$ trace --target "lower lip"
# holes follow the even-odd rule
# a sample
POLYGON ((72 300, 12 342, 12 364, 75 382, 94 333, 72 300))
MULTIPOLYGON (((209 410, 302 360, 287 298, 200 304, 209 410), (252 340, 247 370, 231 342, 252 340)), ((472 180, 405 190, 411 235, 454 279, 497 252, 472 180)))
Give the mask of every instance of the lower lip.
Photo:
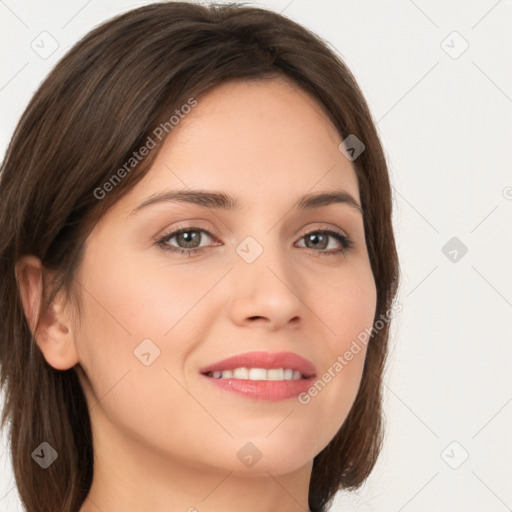
POLYGON ((223 389, 248 398, 267 401, 277 401, 296 397, 301 393, 306 391, 311 387, 314 377, 311 377, 306 379, 282 381, 258 381, 242 379, 228 378, 226 379, 203 376, 215 385, 223 389))

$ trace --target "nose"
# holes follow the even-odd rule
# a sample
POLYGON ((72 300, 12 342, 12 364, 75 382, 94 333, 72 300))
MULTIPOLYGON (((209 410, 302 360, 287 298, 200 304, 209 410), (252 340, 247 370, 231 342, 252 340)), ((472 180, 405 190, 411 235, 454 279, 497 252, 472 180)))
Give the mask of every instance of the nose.
POLYGON ((297 328, 303 315, 305 306, 301 299, 301 287, 299 278, 282 248, 275 248, 265 247, 260 255, 253 261, 244 259, 243 255, 235 258, 235 267, 231 273, 233 295, 230 304, 230 313, 231 319, 237 326, 261 326, 273 332, 289 325, 297 328))

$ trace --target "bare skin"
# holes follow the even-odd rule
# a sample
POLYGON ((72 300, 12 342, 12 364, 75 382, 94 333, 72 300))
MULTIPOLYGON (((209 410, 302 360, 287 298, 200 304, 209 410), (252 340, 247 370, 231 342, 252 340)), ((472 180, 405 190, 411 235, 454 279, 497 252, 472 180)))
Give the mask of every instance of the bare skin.
MULTIPOLYGON (((93 484, 80 512, 224 512, 228 510, 302 512, 308 509, 308 490, 314 457, 329 443, 344 422, 359 388, 366 350, 362 349, 308 404, 301 404, 296 397, 277 401, 255 400, 220 389, 202 376, 198 369, 219 360, 249 351, 294 352, 314 363, 318 378, 331 367, 361 331, 372 325, 376 306, 376 290, 368 256, 361 210, 341 202, 303 210, 293 208, 303 195, 344 190, 361 204, 354 166, 337 148, 342 139, 317 102, 303 91, 282 79, 224 84, 198 100, 197 106, 172 130, 149 173, 104 216, 87 239, 84 261, 76 277, 84 289, 80 326, 75 320, 77 313, 59 296, 50 311, 37 315, 42 291, 41 262, 31 255, 18 261, 17 271, 25 312, 37 329, 36 341, 49 365, 62 370, 75 367, 86 394, 93 428, 95 460, 93 484), (131 214, 145 199, 164 190, 222 191, 242 203, 237 211, 175 201, 157 203, 131 214), (185 226, 200 239, 200 253, 186 255, 163 250, 154 240, 185 226), (263 252, 250 264, 235 250, 250 235, 263 252), (147 338, 161 353, 147 367, 133 353, 147 338), (249 468, 236 454, 251 442, 262 457, 249 468), (349 237, 354 246, 334 254, 343 244, 324 229, 334 229, 349 237), (323 236, 320 244, 311 245, 311 231, 323 236)), ((167 237, 166 245, 190 251, 177 236, 167 237)), ((152 359, 156 349, 149 345, 152 359)))

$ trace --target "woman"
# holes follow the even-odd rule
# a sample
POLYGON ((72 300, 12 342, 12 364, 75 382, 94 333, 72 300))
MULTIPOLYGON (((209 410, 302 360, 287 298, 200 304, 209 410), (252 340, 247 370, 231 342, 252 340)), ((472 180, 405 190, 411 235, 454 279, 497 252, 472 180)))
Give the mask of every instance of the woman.
POLYGON ((266 10, 236 6, 205 6, 174 2, 153 4, 130 11, 93 30, 64 57, 34 95, 12 138, 0 174, 0 308, 4 320, 0 341, 1 382, 6 396, 1 425, 9 420, 13 467, 20 496, 27 511, 258 510, 326 510, 339 489, 356 489, 366 480, 376 461, 382 440, 381 381, 399 272, 391 219, 391 194, 385 158, 365 100, 349 70, 318 37, 284 17, 266 10))

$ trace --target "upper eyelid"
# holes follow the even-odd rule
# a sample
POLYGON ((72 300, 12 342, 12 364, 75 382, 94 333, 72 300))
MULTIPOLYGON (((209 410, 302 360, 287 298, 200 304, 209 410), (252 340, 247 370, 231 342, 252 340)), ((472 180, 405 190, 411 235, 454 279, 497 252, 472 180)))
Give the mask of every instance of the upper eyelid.
POLYGON ((178 234, 182 232, 193 231, 198 231, 206 233, 212 240, 218 240, 218 237, 211 233, 211 231, 205 228, 201 228, 196 226, 188 226, 184 227, 177 227, 154 238, 154 241, 157 243, 166 242, 173 238, 178 234))

